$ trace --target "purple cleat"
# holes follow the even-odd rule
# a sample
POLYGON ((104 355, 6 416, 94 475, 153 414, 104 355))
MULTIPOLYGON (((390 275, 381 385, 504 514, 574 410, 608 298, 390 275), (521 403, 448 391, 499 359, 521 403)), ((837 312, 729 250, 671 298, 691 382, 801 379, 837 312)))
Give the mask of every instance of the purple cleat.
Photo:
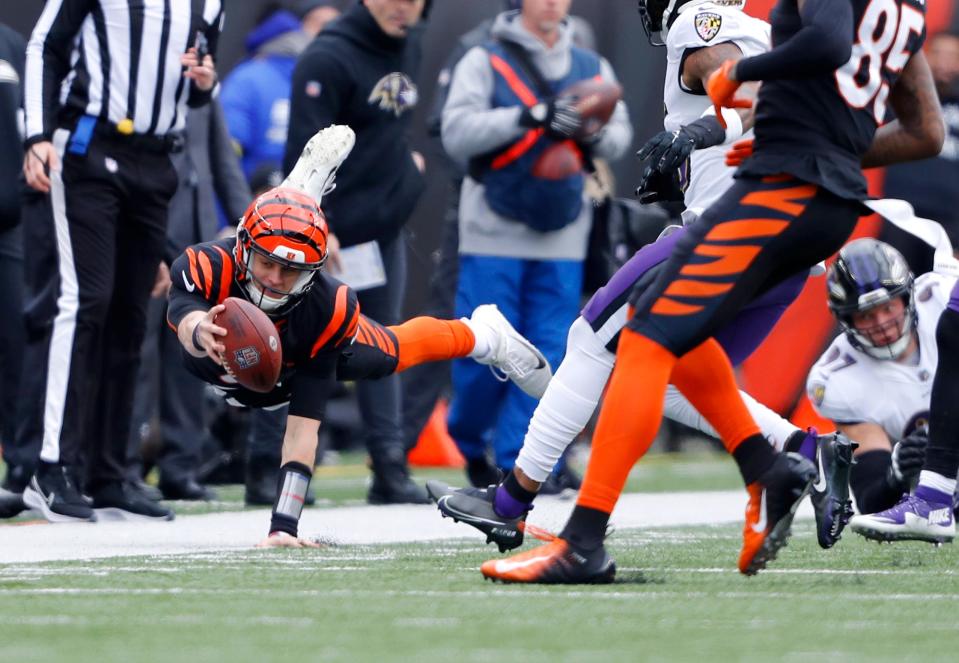
POLYGON ((955 536, 955 523, 951 504, 932 502, 917 496, 906 494, 894 507, 878 513, 854 516, 849 524, 853 531, 869 539, 880 541, 919 540, 938 544, 952 542, 955 536))

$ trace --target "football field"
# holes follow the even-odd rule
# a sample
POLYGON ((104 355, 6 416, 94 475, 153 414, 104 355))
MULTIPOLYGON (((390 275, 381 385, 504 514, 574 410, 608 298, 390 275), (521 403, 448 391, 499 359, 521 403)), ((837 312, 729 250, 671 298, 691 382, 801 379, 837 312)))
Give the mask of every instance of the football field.
MULTIPOLYGON (((260 533, 268 513, 214 505, 225 514, 181 515, 170 535, 197 522, 206 533, 171 554, 148 531, 161 524, 80 525, 73 542, 87 559, 68 559, 60 533, 36 543, 43 532, 70 532, 50 525, 0 525, 0 660, 7 661, 466 661, 636 661, 640 660, 779 661, 922 661, 954 659, 958 644, 954 614, 959 608, 958 548, 914 543, 879 546, 848 532, 834 550, 820 551, 809 517, 796 521, 793 539, 771 568, 750 579, 736 572, 740 530, 733 491, 703 492, 703 488, 735 488, 735 468, 723 458, 692 456, 650 458, 634 472, 630 487, 648 494, 629 495, 623 504, 646 515, 616 515, 620 527, 607 542, 620 567, 616 584, 597 587, 506 586, 483 581, 477 570, 481 562, 498 554, 464 527, 453 525, 426 507, 371 510, 350 502, 350 468, 340 468, 335 497, 323 497, 322 478, 317 484, 324 507, 310 510, 310 523, 337 523, 343 513, 355 526, 336 525, 338 543, 322 550, 262 551, 225 534, 222 549, 215 549, 218 519, 260 533), (665 525, 682 504, 700 504, 704 522, 679 526, 665 525), (121 546, 100 557, 119 538, 135 548, 136 531, 143 532, 142 554, 124 554, 121 546), (429 542, 382 523, 420 523, 429 542), (678 482, 690 489, 683 494, 661 492, 678 482), (128 528, 123 538, 113 535, 117 527, 128 528), (101 545, 86 543, 97 532, 101 545), (403 543, 370 543, 405 538, 403 543)), ((543 524, 569 506, 553 500, 541 508, 543 524)), ((361 470, 352 494, 362 494, 361 470)))

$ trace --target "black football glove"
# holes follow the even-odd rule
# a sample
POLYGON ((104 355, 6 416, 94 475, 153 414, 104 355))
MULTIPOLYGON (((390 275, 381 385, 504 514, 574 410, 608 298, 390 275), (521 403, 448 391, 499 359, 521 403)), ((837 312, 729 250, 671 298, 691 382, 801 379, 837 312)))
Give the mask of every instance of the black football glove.
POLYGON ((570 100, 561 98, 553 98, 538 103, 523 110, 519 122, 521 126, 533 128, 543 127, 551 137, 563 140, 573 137, 581 127, 582 123, 581 115, 570 100))
POLYGON ((663 173, 675 170, 684 162, 695 149, 703 149, 721 144, 725 140, 726 132, 714 116, 706 116, 695 121, 672 132, 664 131, 654 135, 636 154, 640 160, 649 160, 650 165, 663 173))
POLYGON ((684 201, 684 193, 679 183, 677 171, 661 172, 651 165, 647 165, 644 170, 640 185, 635 189, 635 193, 641 204, 648 204, 658 202, 684 201))
POLYGON ((917 482, 919 474, 923 466, 929 440, 927 430, 923 428, 914 431, 894 445, 888 479, 891 485, 897 485, 903 488, 912 488, 917 482))

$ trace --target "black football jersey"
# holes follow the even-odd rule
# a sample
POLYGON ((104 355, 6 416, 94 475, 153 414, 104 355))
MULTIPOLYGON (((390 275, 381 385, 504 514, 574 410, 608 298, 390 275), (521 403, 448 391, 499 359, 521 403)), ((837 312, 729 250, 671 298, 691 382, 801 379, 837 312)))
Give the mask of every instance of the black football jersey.
MULTIPOLYGON (((184 352, 188 367, 193 373, 222 390, 227 397, 240 404, 252 407, 270 406, 292 400, 291 413, 317 417, 325 404, 325 388, 317 387, 318 382, 331 385, 335 380, 337 361, 342 350, 350 345, 357 332, 360 315, 360 308, 354 290, 321 271, 317 274, 310 289, 296 306, 281 315, 268 315, 276 325, 283 352, 283 366, 276 388, 270 394, 260 394, 242 388, 217 364, 208 358, 196 358, 184 352), (316 398, 297 392, 296 384, 308 382, 311 386, 298 391, 316 391, 316 398)), ((205 311, 229 297, 248 299, 245 288, 237 281, 235 274, 234 239, 223 239, 191 246, 171 266, 172 285, 169 296, 168 321, 174 330, 188 313, 199 310, 205 311)))
MULTIPOLYGON (((845 198, 861 199, 866 197, 866 182, 861 171, 861 157, 871 145, 877 126, 885 120, 889 93, 911 56, 920 49, 925 39, 925 0, 836 0, 852 2, 854 30, 852 53, 846 64, 834 72, 806 78, 771 80, 762 83, 757 100, 754 154, 739 171, 740 175, 764 175, 785 172, 819 185, 845 198)), ((770 15, 773 47, 787 40, 801 28, 797 0, 780 0, 770 15)))

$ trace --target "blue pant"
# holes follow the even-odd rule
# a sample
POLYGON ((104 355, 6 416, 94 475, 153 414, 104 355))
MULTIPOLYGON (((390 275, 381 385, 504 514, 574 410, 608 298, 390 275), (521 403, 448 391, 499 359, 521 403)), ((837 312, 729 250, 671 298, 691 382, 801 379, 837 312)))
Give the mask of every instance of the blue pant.
MULTIPOLYGON (((459 281, 456 299, 456 317, 468 317, 477 305, 494 303, 516 329, 540 349, 555 370, 563 359, 568 329, 578 314, 582 277, 582 261, 545 261, 470 255, 461 255, 459 281)), ((487 366, 478 364, 470 358, 453 361, 452 378, 454 393, 448 419, 449 432, 466 458, 478 458, 485 454, 488 445, 492 444, 496 465, 507 470, 513 467, 537 402, 511 383, 503 383, 496 380, 487 366)))

